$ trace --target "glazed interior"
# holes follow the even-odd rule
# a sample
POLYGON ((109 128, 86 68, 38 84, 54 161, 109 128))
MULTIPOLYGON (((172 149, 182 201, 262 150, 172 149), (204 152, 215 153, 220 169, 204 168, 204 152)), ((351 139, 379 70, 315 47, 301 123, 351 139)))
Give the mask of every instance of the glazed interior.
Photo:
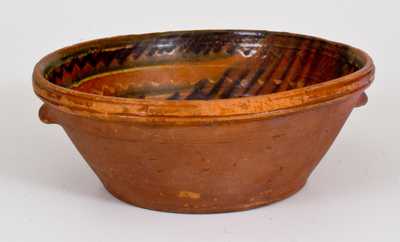
POLYGON ((106 96, 147 99, 188 100, 202 100, 234 98, 267 94, 305 87, 337 78, 361 69, 365 63, 350 47, 319 39, 292 34, 261 31, 188 31, 125 37, 120 39, 107 39, 96 45, 77 48, 52 63, 44 73, 47 80, 59 86, 83 92, 106 96))

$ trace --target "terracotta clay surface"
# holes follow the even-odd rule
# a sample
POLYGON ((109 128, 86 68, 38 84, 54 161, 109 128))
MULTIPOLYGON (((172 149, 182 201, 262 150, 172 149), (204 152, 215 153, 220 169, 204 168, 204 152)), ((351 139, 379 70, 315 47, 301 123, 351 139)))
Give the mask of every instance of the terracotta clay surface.
POLYGON ((374 68, 371 58, 361 50, 346 45, 308 36, 279 32, 232 30, 210 30, 206 31, 186 31, 122 36, 86 42, 59 50, 45 57, 36 65, 33 75, 34 92, 45 102, 38 113, 42 122, 60 124, 108 191, 121 200, 142 207, 165 211, 191 213, 208 213, 243 210, 271 203, 290 196, 301 188, 314 168, 328 150, 353 108, 366 104, 367 98, 364 92, 374 78, 374 68))

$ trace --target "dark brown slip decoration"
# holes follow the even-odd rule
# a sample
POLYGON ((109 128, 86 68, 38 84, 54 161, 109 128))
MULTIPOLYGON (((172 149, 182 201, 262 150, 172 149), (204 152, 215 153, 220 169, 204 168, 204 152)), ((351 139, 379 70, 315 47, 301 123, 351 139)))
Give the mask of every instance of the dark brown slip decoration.
POLYGON ((234 30, 207 30, 203 31, 186 31, 122 36, 91 41, 61 49, 43 58, 35 67, 33 75, 34 92, 45 102, 38 113, 42 122, 60 124, 109 192, 121 200, 142 207, 164 211, 191 213, 208 213, 243 210, 264 205, 286 198, 300 189, 306 182, 309 175, 329 148, 354 107, 365 105, 368 99, 364 92, 374 79, 374 66, 370 57, 361 50, 342 44, 314 37, 281 32, 234 30))

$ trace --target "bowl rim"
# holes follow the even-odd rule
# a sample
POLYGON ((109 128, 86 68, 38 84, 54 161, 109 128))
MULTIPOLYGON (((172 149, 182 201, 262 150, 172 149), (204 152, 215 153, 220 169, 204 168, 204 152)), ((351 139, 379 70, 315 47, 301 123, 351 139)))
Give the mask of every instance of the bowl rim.
POLYGON ((230 118, 253 115, 281 113, 294 108, 298 109, 304 107, 313 106, 337 99, 366 89, 373 82, 375 67, 371 58, 366 52, 349 45, 313 36, 286 32, 262 30, 238 30, 234 29, 226 30, 214 29, 212 30, 191 30, 160 32, 141 34, 122 35, 91 40, 71 45, 55 51, 45 56, 35 65, 32 77, 34 92, 46 103, 62 111, 83 116, 95 116, 103 119, 118 118, 188 118, 230 118), (224 99, 202 100, 166 100, 140 99, 98 95, 69 89, 52 83, 45 78, 43 73, 49 65, 63 57, 89 47, 103 47, 114 42, 121 44, 126 41, 138 40, 162 35, 192 33, 206 32, 232 32, 242 35, 268 33, 279 35, 324 41, 330 44, 337 45, 349 48, 359 57, 365 60, 364 66, 355 72, 330 80, 304 87, 270 94, 224 99))

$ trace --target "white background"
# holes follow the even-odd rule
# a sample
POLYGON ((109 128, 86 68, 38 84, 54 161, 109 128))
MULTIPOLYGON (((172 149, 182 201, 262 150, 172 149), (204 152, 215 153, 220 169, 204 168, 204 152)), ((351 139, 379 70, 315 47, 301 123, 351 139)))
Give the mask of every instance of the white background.
POLYGON ((400 241, 400 117, 399 113, 400 63, 400 6, 397 1, 271 1, 208 1, 204 0, 192 1, 99 1, 2 1, 0 3, 0 236, 0 242, 29 241, 53 242, 88 241, 186 241, 319 241, 400 241), (310 178, 307 186, 300 192, 287 200, 265 207, 244 212, 212 215, 185 215, 155 212, 128 205, 117 200, 107 193, 59 126, 41 124, 36 116, 41 103, 33 94, 31 84, 32 68, 39 58, 56 49, 85 40, 113 35, 159 31, 209 28, 229 28, 278 30, 316 35, 362 48, 372 55, 376 65, 376 80, 368 91, 369 101, 367 105, 354 111, 332 147, 310 178))

